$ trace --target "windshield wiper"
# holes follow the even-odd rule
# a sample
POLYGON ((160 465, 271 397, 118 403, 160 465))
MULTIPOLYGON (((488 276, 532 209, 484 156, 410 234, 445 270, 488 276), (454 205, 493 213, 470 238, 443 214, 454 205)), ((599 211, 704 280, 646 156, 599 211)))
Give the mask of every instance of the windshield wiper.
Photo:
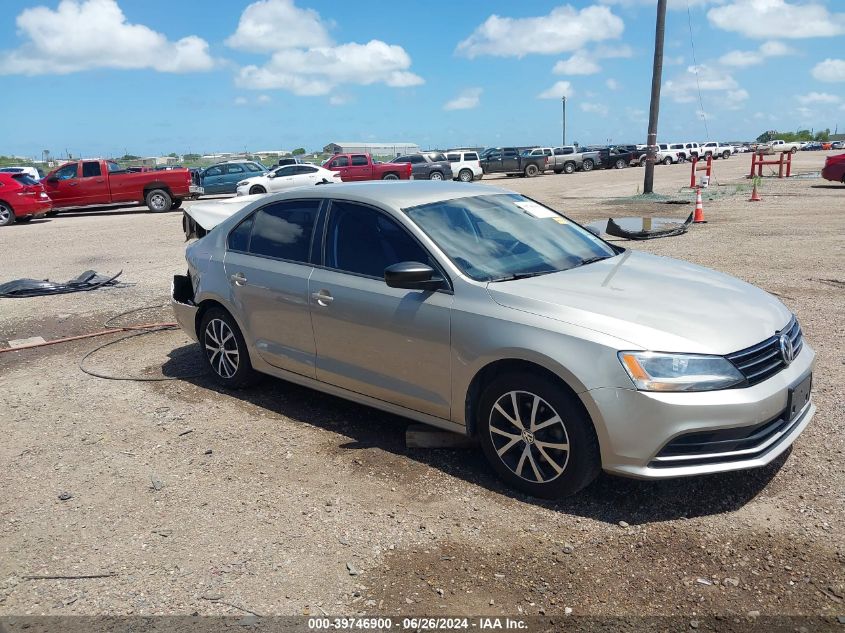
POLYGON ((614 256, 610 255, 606 255, 602 256, 596 256, 588 258, 583 259, 573 266, 574 268, 586 265, 600 261, 614 256))
POLYGON ((542 270, 544 271, 539 271, 515 273, 502 277, 489 280, 493 282, 509 281, 523 279, 557 272, 561 272, 558 270, 542 270))

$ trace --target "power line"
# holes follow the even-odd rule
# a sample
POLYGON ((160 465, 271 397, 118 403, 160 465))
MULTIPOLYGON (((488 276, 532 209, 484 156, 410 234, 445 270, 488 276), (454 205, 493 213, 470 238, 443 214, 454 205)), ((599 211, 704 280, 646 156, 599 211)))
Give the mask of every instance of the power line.
POLYGON ((691 12, 689 0, 687 0, 688 23, 693 62, 693 66, 697 87, 701 114, 705 129, 707 141, 711 140, 710 138, 707 120, 707 114, 704 108, 703 101, 698 72, 698 67, 695 52, 693 33, 691 19, 691 12))

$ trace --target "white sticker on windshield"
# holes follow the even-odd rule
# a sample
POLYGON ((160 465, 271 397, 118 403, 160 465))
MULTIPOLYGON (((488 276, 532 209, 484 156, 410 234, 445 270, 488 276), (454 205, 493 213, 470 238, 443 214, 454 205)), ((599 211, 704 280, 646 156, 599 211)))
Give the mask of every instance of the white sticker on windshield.
POLYGON ((560 217, 555 212, 533 201, 525 200, 527 201, 518 201, 514 203, 521 208, 527 213, 532 216, 539 219, 560 217))

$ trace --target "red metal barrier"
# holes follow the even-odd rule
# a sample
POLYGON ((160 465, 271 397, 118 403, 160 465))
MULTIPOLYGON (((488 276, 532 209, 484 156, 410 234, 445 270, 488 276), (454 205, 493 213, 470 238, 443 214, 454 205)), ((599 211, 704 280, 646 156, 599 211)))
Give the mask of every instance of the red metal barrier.
POLYGON ((709 155, 706 159, 706 165, 698 166, 699 158, 698 156, 692 156, 691 161, 691 171, 690 188, 696 188, 696 171, 705 171, 709 181, 711 177, 713 156, 709 155))
POLYGON ((791 171, 792 152, 780 152, 780 159, 765 160, 764 155, 755 152, 751 156, 752 160, 749 178, 755 178, 755 166, 757 169, 757 176, 762 178, 762 173, 763 165, 779 165, 778 178, 791 177, 791 171))

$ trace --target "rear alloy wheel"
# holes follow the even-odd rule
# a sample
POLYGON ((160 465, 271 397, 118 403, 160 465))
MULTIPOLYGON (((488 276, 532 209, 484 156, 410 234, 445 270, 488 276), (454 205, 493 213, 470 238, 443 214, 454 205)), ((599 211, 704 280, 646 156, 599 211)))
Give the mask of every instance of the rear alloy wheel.
POLYGON ((790 151, 791 154, 795 154, 798 150, 797 147, 793 147, 790 151))
POLYGON ((204 315, 200 327, 199 336, 207 366, 212 372, 217 383, 226 388, 237 389, 245 387, 255 382, 258 376, 252 367, 248 354, 245 341, 236 323, 229 313, 220 308, 211 308, 204 315))
POLYGON ((558 498, 574 494, 590 483, 600 472, 600 459, 597 439, 589 418, 576 400, 557 383, 543 375, 528 373, 513 373, 499 376, 485 389, 480 400, 477 415, 477 428, 485 456, 499 476, 509 485, 531 495, 546 498, 558 498))
POLYGON ((150 211, 155 213, 159 213, 168 211, 171 209, 172 201, 171 196, 165 191, 161 189, 155 189, 150 191, 146 194, 145 201, 150 211))
POLYGON ((382 179, 385 180, 399 180, 399 177, 394 173, 389 173, 384 175, 382 179))
POLYGON ((440 181, 444 180, 442 172, 436 171, 434 171, 430 173, 429 178, 431 180, 440 181))
POLYGON ((535 164, 530 164, 524 168, 524 176, 529 178, 534 177, 539 173, 539 169, 535 164))
POLYGON ((266 189, 262 186, 258 185, 253 185, 249 190, 249 194, 252 195, 262 194, 266 193, 266 189))
POLYGON ((468 169, 462 169, 458 175, 458 180, 462 182, 472 182, 474 176, 472 171, 468 169))
POLYGON ((617 159, 615 163, 615 168, 618 169, 622 169, 626 167, 627 166, 626 162, 622 159, 617 159))
POLYGON ((671 157, 669 156, 668 156, 664 158, 662 162, 665 165, 669 165, 673 162, 671 157))
POLYGON ((590 171, 594 168, 594 164, 593 160, 589 159, 585 159, 582 166, 583 171, 590 171))
POLYGON ((575 164, 571 162, 567 162, 564 166, 563 171, 567 174, 571 174, 575 172, 576 168, 575 164))
POLYGON ((6 226, 12 224, 15 220, 15 216, 10 206, 5 203, 0 202, 0 226, 6 226))

